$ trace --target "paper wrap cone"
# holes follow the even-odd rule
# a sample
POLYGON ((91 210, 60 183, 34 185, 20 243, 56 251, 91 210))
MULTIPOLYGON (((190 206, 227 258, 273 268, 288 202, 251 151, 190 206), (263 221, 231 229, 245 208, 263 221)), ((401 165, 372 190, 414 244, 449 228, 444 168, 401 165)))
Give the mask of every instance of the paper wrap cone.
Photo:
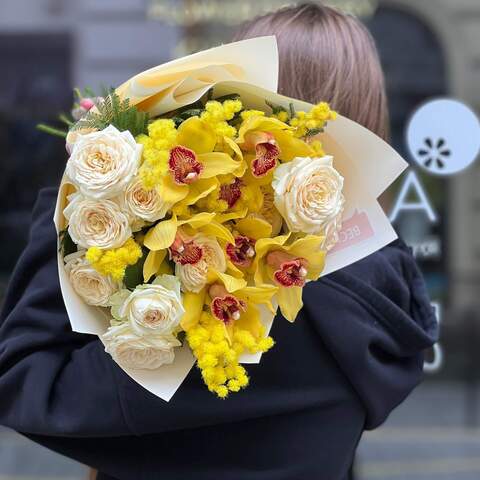
MULTIPOLYGON (((132 104, 154 116, 160 115, 194 102, 202 97, 210 88, 214 88, 214 97, 230 93, 240 93, 243 104, 250 108, 266 110, 265 100, 287 107, 291 102, 296 109, 308 111, 313 105, 297 100, 288 98, 276 93, 278 73, 278 55, 275 37, 261 37, 218 47, 158 66, 137 75, 117 88, 117 93, 123 98, 128 97, 132 104)), ((326 152, 334 157, 334 166, 345 179, 344 190, 346 201, 339 243, 327 255, 324 275, 344 267, 378 250, 395 239, 396 234, 377 201, 378 196, 394 181, 408 165, 389 145, 374 134, 358 124, 339 115, 336 120, 329 122, 324 132, 319 137, 326 152)), ((188 347, 184 346, 176 349, 175 362, 155 370, 138 370, 124 369, 131 377, 145 388, 168 402, 179 387, 194 364, 194 358, 188 347)), ((72 328, 76 332, 101 335, 107 331, 110 317, 105 309, 89 306, 76 294, 69 282, 62 257, 59 252, 58 267, 61 290, 72 328)), ((59 190, 54 220, 58 233, 67 225, 62 213, 72 188, 64 178, 59 190)), ((270 330, 274 317, 266 308, 261 307, 263 324, 270 330)), ((259 363, 262 354, 242 356, 242 363, 259 363)))

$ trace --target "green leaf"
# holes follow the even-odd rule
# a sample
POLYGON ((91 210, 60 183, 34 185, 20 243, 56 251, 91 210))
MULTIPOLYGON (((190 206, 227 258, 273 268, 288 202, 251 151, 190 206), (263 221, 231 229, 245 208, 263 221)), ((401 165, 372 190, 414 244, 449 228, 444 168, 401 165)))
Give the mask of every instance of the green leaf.
POLYGON ((68 131, 66 131, 41 123, 36 125, 36 129, 51 135, 63 138, 66 138, 68 131))
POLYGON ((143 266, 145 262, 146 258, 148 254, 148 249, 142 247, 142 257, 133 265, 128 265, 125 271, 124 282, 125 286, 130 289, 135 289, 135 287, 143 283, 143 266))
POLYGON ((203 110, 199 108, 191 108, 189 109, 184 111, 180 113, 175 115, 172 119, 175 123, 177 129, 179 125, 189 118, 190 118, 194 116, 200 116, 203 110))
POLYGON ((289 105, 290 114, 290 118, 296 117, 295 116, 296 114, 294 106, 292 102, 290 102, 289 105))
POLYGON ((62 253, 63 257, 64 257, 72 253, 74 253, 78 251, 78 247, 77 246, 73 241, 70 236, 68 229, 64 229, 59 233, 60 245, 60 249, 62 253))
POLYGON ((197 101, 191 104, 187 105, 185 105, 176 110, 174 113, 177 116, 179 116, 185 112, 192 109, 197 109, 202 110, 204 109, 204 105, 201 100, 197 100, 197 101))
POLYGON ((307 137, 313 136, 323 132, 325 130, 322 128, 315 128, 307 130, 307 131, 305 135, 307 137))
POLYGON ((240 99, 240 95, 237 93, 230 93, 232 94, 228 94, 215 98, 215 100, 221 103, 227 100, 238 100, 240 99))
POLYGON ((66 114, 62 113, 58 116, 58 119, 64 123, 69 127, 73 126, 74 125, 74 121, 71 120, 66 114))
POLYGON ((177 334, 177 338, 180 342, 183 345, 186 338, 186 332, 182 330, 177 334))
POLYGON ((271 109, 273 114, 276 115, 280 113, 281 112, 286 112, 290 117, 290 113, 287 109, 280 105, 272 103, 267 100, 265 100, 265 102, 271 109))

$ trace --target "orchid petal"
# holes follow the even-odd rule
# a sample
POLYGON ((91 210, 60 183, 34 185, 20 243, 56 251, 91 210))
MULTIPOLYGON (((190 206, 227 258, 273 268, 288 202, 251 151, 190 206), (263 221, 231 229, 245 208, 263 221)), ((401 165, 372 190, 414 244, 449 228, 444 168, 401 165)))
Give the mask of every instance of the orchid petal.
POLYGON ((212 236, 230 243, 234 243, 234 238, 230 230, 223 225, 216 222, 212 222, 200 228, 201 232, 208 236, 212 236))
POLYGON ((185 312, 181 319, 180 323, 182 328, 186 331, 195 326, 198 322, 205 302, 206 290, 204 287, 200 292, 196 293, 190 292, 186 292, 182 295, 183 305, 185 312))
POLYGON ((324 268, 326 252, 322 247, 324 240, 324 236, 308 235, 295 241, 289 246, 284 249, 289 252, 289 253, 297 257, 305 258, 308 262, 307 274, 307 278, 311 280, 317 280, 324 268))
POLYGON ((303 305, 302 296, 302 287, 292 286, 290 287, 279 287, 277 295, 278 297, 278 301, 282 314, 288 321, 293 322, 303 305))
POLYGON ((183 201, 187 205, 191 205, 195 204, 198 200, 205 197, 209 194, 216 189, 219 183, 216 178, 200 178, 189 186, 188 194, 183 201))
POLYGON ((167 253, 166 249, 162 250, 156 251, 151 250, 148 254, 143 266, 143 274, 144 282, 147 283, 153 275, 157 273, 167 253))
POLYGON ((187 224, 196 229, 200 228, 212 222, 215 216, 215 213, 206 212, 202 212, 192 216, 191 218, 184 220, 178 221, 178 225, 182 225, 187 224))
POLYGON ((244 273, 239 269, 229 260, 227 260, 227 272, 231 275, 237 278, 242 278, 244 277, 244 273))
POLYGON ((200 178, 209 178, 232 173, 239 168, 239 162, 235 161, 230 155, 222 152, 212 152, 198 155, 198 160, 204 167, 200 175, 200 178))
POLYGON ((279 291, 279 287, 272 285, 265 284, 256 287, 248 286, 239 291, 236 295, 243 300, 248 304, 252 303, 255 304, 265 304, 273 314, 276 311, 271 302, 272 297, 279 291))
POLYGON ((258 115, 250 117, 242 123, 238 133, 237 143, 242 144, 245 140, 245 136, 248 132, 256 130, 264 131, 281 130, 290 130, 293 128, 281 121, 273 117, 267 117, 258 115))
POLYGON ((280 153, 279 158, 284 162, 288 162, 292 160, 296 157, 316 157, 314 150, 304 141, 298 138, 297 138, 285 131, 277 130, 272 132, 280 149, 280 153))
POLYGON ((216 135, 212 128, 205 122, 198 117, 194 116, 189 118, 181 123, 177 131, 177 144, 184 146, 194 151, 198 155, 213 151, 217 141, 216 135))
POLYGON ((235 292, 244 288, 247 286, 247 281, 242 278, 237 278, 232 276, 228 274, 216 271, 213 272, 215 277, 218 278, 228 292, 231 293, 235 292))
POLYGON ((215 220, 219 223, 225 223, 225 222, 237 219, 243 218, 247 215, 248 209, 244 209, 242 210, 226 213, 217 213, 215 216, 215 220))
POLYGON ((180 185, 176 184, 170 175, 165 175, 159 189, 159 193, 165 203, 171 203, 172 205, 181 201, 188 195, 189 191, 189 185, 180 185))
POLYGON ((145 236, 144 245, 151 250, 156 251, 170 247, 174 241, 179 223, 175 214, 171 219, 160 222, 150 229, 145 236))
POLYGON ((243 330, 246 330, 251 333, 253 337, 257 340, 263 336, 265 331, 265 327, 261 321, 261 317, 260 312, 256 306, 249 304, 246 311, 241 313, 240 319, 235 322, 235 328, 243 330))
POLYGON ((243 158, 243 154, 240 148, 237 143, 228 137, 224 137, 224 141, 232 150, 235 154, 237 158, 235 159, 238 165, 236 170, 232 173, 238 177, 242 177, 247 169, 247 165, 243 158))
POLYGON ((264 238, 270 237, 272 233, 272 225, 265 220, 261 218, 254 216, 248 216, 236 222, 235 227, 238 232, 242 235, 255 239, 264 238))
POLYGON ((262 238, 257 241, 255 245, 255 249, 256 253, 253 264, 253 268, 255 272, 254 276, 255 284, 257 285, 263 283, 263 274, 260 267, 264 263, 260 261, 267 254, 271 247, 275 248, 276 247, 278 248, 283 246, 288 239, 290 235, 283 235, 272 238, 262 238))

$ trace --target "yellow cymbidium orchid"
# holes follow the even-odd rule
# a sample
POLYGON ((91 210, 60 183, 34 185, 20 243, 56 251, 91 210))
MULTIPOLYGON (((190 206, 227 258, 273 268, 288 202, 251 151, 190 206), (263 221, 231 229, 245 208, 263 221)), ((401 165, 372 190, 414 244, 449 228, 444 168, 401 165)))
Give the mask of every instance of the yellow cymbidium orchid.
POLYGON ((213 237, 225 243, 229 243, 234 242, 234 237, 230 230, 223 225, 213 220, 216 214, 204 212, 193 216, 185 220, 179 220, 174 214, 171 219, 160 222, 149 230, 145 236, 143 242, 146 247, 150 249, 144 264, 143 269, 144 281, 147 282, 153 275, 157 275, 160 270, 164 265, 164 261, 167 255, 168 249, 174 242, 179 228, 182 227, 190 237, 194 237, 196 234, 200 233, 206 236, 213 237))
POLYGON ((280 308, 284 317, 291 322, 295 320, 296 316, 303 305, 302 298, 302 288, 306 280, 317 280, 323 270, 326 252, 322 248, 324 237, 313 235, 307 235, 288 244, 290 235, 284 235, 271 238, 263 238, 257 241, 255 247, 256 253, 253 267, 255 271, 254 280, 256 285, 261 285, 266 281, 273 281, 278 287, 278 300, 280 308))
POLYGON ((263 218, 255 214, 250 215, 235 222, 233 226, 234 240, 226 244, 225 249, 227 256, 227 264, 229 272, 236 277, 241 277, 245 275, 252 275, 254 271, 252 268, 255 255, 255 243, 259 238, 266 237, 270 237, 272 233, 272 226, 263 218))
MULTIPOLYGON (((231 155, 220 151, 215 151, 217 141, 215 134, 209 125, 198 117, 192 117, 182 122, 178 129, 175 144, 169 151, 168 168, 159 186, 164 201, 174 205, 180 202, 188 206, 211 193, 218 185, 217 176, 231 174, 242 175, 246 168, 241 151, 237 148, 230 148, 238 159, 233 159, 231 155)), ((227 145, 235 144, 230 139, 227 145)))
POLYGON ((188 225, 196 229, 203 227, 212 222, 216 213, 201 212, 188 219, 180 220, 174 214, 170 219, 159 222, 146 233, 144 240, 144 245, 152 251, 157 251, 169 248, 174 241, 179 227, 183 225, 188 225))
POLYGON ((228 339, 232 341, 234 329, 238 328, 249 331, 256 339, 265 331, 261 319, 260 312, 256 305, 265 304, 273 314, 275 310, 271 302, 272 297, 277 293, 278 287, 271 285, 266 285, 248 286, 246 280, 242 278, 237 278, 225 273, 214 272, 215 279, 212 284, 208 287, 205 299, 208 303, 213 316, 223 323, 228 339))
POLYGON ((272 135, 279 150, 278 157, 280 161, 285 162, 291 161, 294 157, 302 157, 315 156, 316 152, 310 145, 303 140, 294 136, 294 129, 285 123, 275 118, 260 116, 251 116, 244 121, 239 129, 237 141, 240 145, 248 145, 249 135, 255 132, 265 132, 272 135))
POLYGON ((249 133, 257 131, 262 132, 272 132, 276 130, 293 130, 291 126, 277 119, 272 117, 268 117, 260 115, 253 115, 255 116, 250 116, 245 120, 242 123, 238 131, 237 143, 241 145, 247 141, 246 137, 249 133))

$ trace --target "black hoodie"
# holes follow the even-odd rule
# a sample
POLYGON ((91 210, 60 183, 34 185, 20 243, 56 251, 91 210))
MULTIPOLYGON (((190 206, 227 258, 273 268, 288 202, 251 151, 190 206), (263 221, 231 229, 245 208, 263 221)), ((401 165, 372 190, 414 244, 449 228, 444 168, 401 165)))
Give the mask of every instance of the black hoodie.
POLYGON ((409 249, 398 241, 349 267, 306 285, 304 292, 304 307, 293 325, 279 315, 275 320, 272 333, 277 345, 259 363, 248 367, 251 383, 247 389, 224 400, 218 399, 205 388, 197 369, 193 369, 169 403, 157 398, 130 379, 112 360, 97 337, 72 333, 60 292, 56 261, 56 235, 52 219, 57 189, 48 189, 41 192, 34 211, 30 240, 12 276, 0 322, 0 423, 17 430, 37 442, 102 471, 101 477, 131 480, 214 480, 344 480, 351 465, 355 450, 363 430, 377 427, 422 379, 423 349, 432 345, 437 335, 437 323, 421 276, 409 249))

